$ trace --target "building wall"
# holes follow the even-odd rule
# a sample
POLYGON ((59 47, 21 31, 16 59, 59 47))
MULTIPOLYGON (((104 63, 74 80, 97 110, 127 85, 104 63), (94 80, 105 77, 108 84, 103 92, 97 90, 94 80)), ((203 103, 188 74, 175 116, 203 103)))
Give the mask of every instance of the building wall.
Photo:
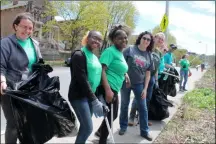
POLYGON ((12 27, 12 24, 15 17, 18 13, 25 12, 25 7, 20 7, 13 9, 14 8, 10 9, 2 10, 0 11, 1 17, 1 38, 3 38, 9 35, 14 33, 14 31, 12 27))

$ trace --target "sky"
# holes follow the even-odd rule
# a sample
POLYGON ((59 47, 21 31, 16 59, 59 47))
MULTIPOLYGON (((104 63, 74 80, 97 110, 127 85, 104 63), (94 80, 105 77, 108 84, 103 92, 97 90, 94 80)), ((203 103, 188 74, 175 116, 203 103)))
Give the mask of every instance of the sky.
MULTIPOLYGON (((188 50, 190 52, 195 52, 199 54, 205 54, 210 55, 215 54, 215 1, 169 1, 169 22, 168 29, 170 30, 171 34, 175 36, 177 41, 177 45, 179 45, 183 48, 188 50)), ((152 29, 156 26, 159 25, 165 12, 165 8, 166 2, 164 1, 133 1, 136 7, 139 12, 139 16, 137 17, 136 26, 135 31, 134 29, 134 34, 138 34, 146 30, 152 29)))

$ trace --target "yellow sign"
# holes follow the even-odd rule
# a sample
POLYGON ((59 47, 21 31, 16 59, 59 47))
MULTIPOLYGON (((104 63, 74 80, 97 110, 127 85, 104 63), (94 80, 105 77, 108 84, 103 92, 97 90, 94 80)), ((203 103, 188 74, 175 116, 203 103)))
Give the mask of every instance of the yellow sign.
POLYGON ((162 32, 165 32, 167 28, 169 21, 168 22, 168 18, 165 13, 160 24, 160 28, 162 32))

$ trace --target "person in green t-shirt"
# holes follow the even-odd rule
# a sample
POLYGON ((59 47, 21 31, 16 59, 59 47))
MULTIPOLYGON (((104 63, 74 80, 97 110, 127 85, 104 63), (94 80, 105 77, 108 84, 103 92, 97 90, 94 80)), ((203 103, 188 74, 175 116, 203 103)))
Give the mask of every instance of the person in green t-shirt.
POLYGON ((96 31, 93 30, 88 33, 86 37, 84 37, 86 43, 84 45, 81 49, 76 51, 72 53, 71 58, 70 66, 71 78, 70 86, 69 87, 68 98, 75 112, 80 123, 79 133, 78 134, 75 143, 85 143, 88 138, 92 132, 93 128, 92 115, 93 112, 95 114, 96 118, 104 116, 104 110, 103 103, 99 101, 95 94, 97 88, 101 81, 102 67, 97 57, 93 54, 93 50, 96 49, 100 48, 102 43, 102 35, 100 32, 96 31))
POLYGON ((19 135, 19 131, 17 131, 16 122, 17 121, 14 116, 13 108, 11 102, 11 97, 2 91, 9 87, 13 87, 11 84, 15 82, 20 82, 18 81, 26 80, 32 68, 32 64, 38 62, 42 57, 39 47, 39 43, 31 37, 34 31, 34 27, 35 23, 30 13, 19 13, 15 18, 11 26, 15 33, 2 39, 1 40, 1 49, 0 47, 1 59, 0 67, 1 73, 1 94, 0 92, 2 109, 4 113, 6 121, 5 143, 16 143, 19 135))
POLYGON ((180 71, 180 85, 179 90, 182 91, 187 91, 185 88, 188 78, 188 75, 192 73, 191 72, 189 68, 190 66, 190 62, 189 64, 188 57, 190 55, 186 54, 185 54, 179 62, 180 66, 181 66, 180 71), (183 79, 184 79, 184 83, 183 83, 183 79), (182 86, 182 82, 183 84, 182 86))
MULTIPOLYGON (((130 32, 128 27, 122 25, 118 25, 113 27, 109 33, 109 38, 112 43, 112 45, 103 51, 101 56, 100 57, 100 61, 102 65, 102 82, 101 91, 104 96, 105 97, 107 106, 111 109, 111 102, 113 105, 113 121, 117 118, 118 114, 118 110, 119 102, 118 93, 120 90, 125 79, 129 82, 129 78, 127 75, 128 67, 126 62, 122 53, 123 49, 127 47, 128 39, 129 32, 130 32)), ((105 120, 104 120, 95 135, 100 136, 99 144, 100 143, 107 143, 107 138, 109 134, 106 124, 105 120)), ((109 121, 110 124, 111 122, 111 112, 110 110, 107 116, 109 121)))

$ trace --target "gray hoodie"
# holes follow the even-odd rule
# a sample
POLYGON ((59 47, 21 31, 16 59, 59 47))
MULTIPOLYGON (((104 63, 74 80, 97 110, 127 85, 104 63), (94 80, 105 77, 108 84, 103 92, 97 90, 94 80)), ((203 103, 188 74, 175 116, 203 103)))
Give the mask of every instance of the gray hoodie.
MULTIPOLYGON (((17 39, 15 34, 14 34, 2 39, 1 40, 1 45, 0 49, 1 55, 1 61, 0 65, 1 75, 5 76, 6 80, 12 82, 17 82, 21 80, 22 80, 24 74, 28 73, 29 72, 28 65, 29 61, 27 55, 22 47, 18 44, 17 39)), ((32 42, 33 42, 37 57, 37 61, 41 58, 42 58, 39 47, 39 43, 31 38, 32 42)))

